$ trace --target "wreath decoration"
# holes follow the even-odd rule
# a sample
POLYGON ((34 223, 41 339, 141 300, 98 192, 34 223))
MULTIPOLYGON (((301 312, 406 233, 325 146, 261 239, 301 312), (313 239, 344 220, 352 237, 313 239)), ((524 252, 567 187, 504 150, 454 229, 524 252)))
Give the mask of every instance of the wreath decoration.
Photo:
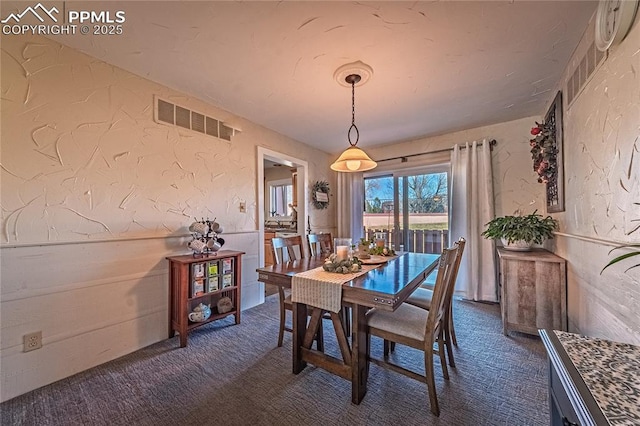
POLYGON ((533 163, 533 170, 538 174, 538 183, 548 183, 557 177, 557 150, 555 138, 555 126, 551 123, 540 123, 536 122, 536 126, 532 128, 530 133, 533 137, 530 141, 531 151, 533 163))
POLYGON ((314 207, 321 210, 327 208, 329 204, 329 194, 330 190, 328 181, 316 181, 312 187, 312 198, 314 207))
POLYGON ((353 257, 346 259, 342 260, 338 260, 336 254, 332 253, 325 261, 323 265, 323 270, 329 272, 346 274, 349 273, 356 273, 362 270, 362 263, 357 257, 353 257))

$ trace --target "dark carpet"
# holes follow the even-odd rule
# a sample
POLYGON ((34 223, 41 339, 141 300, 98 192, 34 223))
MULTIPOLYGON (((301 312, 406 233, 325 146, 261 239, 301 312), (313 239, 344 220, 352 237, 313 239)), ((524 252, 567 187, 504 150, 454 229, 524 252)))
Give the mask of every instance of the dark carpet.
MULTIPOLYGON (((509 338, 503 335, 498 305, 455 301, 454 310, 459 346, 455 352, 457 369, 450 369, 450 381, 444 381, 438 360, 435 365, 436 383, 441 412, 440 418, 431 415, 425 384, 371 364, 367 395, 359 406, 351 403, 350 383, 310 365, 299 375, 291 374, 291 334, 286 332, 284 346, 277 349, 278 311, 277 296, 269 296, 265 304, 243 312, 242 324, 234 326, 232 318, 208 324, 190 333, 188 347, 180 349, 177 337, 160 342, 113 361, 10 400, 0 405, 2 425, 345 425, 542 425, 549 424, 546 355, 542 344, 537 337, 514 333, 509 338)), ((424 365, 422 352, 398 346, 393 356, 421 371, 424 365)), ((329 335, 325 340, 328 352, 337 353, 334 337, 329 335)), ((371 351, 378 357, 381 352, 381 342, 373 338, 371 351)))

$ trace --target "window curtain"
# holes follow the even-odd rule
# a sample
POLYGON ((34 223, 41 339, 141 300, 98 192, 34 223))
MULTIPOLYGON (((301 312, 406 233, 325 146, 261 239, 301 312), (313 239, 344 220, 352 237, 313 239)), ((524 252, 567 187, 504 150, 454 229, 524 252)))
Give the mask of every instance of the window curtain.
POLYGON ((484 229, 484 225, 494 217, 494 201, 492 179, 491 151, 489 141, 483 140, 481 144, 475 142, 465 144, 464 148, 456 144, 451 154, 451 189, 450 220, 450 238, 453 242, 462 236, 467 240, 456 283, 456 294, 470 300, 497 302, 497 291, 494 241, 485 239, 480 235, 484 229))
POLYGON ((359 172, 357 173, 338 173, 337 196, 337 228, 338 234, 334 237, 351 238, 354 245, 363 236, 363 221, 364 199, 364 186, 363 173, 359 172))

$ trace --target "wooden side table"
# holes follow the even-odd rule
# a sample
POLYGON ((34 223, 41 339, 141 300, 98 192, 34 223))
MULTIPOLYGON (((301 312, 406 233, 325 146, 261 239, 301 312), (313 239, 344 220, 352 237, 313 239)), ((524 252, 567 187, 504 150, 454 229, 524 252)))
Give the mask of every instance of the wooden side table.
POLYGON ((235 315, 235 323, 239 325, 241 314, 241 263, 243 252, 224 250, 207 256, 197 257, 187 255, 167 257, 169 264, 169 337, 174 337, 176 330, 180 335, 180 347, 186 347, 188 332, 195 328, 208 323, 231 315, 235 315), (211 316, 203 321, 194 322, 189 320, 189 315, 200 303, 211 306, 211 316), (230 310, 219 311, 217 304, 222 298, 229 298, 232 306, 230 310))
POLYGON ((567 330, 566 297, 566 260, 544 249, 533 249, 529 251, 515 251, 498 248, 500 263, 501 307, 504 335, 513 330, 538 336, 538 329, 546 329, 567 330))

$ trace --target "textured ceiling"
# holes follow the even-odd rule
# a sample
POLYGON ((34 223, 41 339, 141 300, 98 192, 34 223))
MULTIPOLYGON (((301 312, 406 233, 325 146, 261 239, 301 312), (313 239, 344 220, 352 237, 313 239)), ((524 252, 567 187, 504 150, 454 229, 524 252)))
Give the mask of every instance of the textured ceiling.
POLYGON ((595 8, 596 2, 556 1, 328 2, 86 2, 94 9, 126 11, 123 36, 57 36, 52 38, 124 69, 189 94, 327 152, 336 153, 347 147, 346 133, 351 121, 351 90, 340 85, 332 78, 337 67, 359 59, 374 68, 370 82, 356 89, 356 123, 360 131, 360 147, 365 147, 454 131, 542 114, 553 98, 552 93, 595 8))

